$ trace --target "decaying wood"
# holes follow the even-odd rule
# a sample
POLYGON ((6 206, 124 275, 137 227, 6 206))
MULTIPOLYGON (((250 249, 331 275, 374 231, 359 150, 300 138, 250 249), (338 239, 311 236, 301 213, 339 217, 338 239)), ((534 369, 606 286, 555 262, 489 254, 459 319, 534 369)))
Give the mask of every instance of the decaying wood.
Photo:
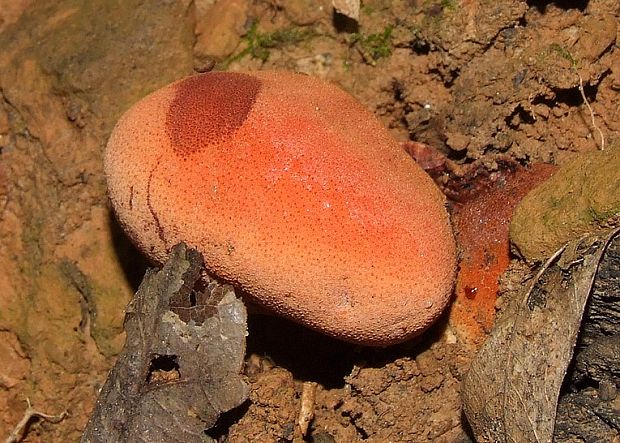
POLYGON ((478 442, 550 442, 553 436, 559 392, 572 358, 584 311, 597 269, 607 245, 619 233, 617 229, 604 236, 593 236, 569 243, 547 263, 521 297, 509 301, 493 332, 473 362, 464 381, 462 399, 466 415, 478 442))
POLYGON ((247 331, 245 306, 236 297, 232 288, 213 283, 200 293, 192 292, 202 270, 202 260, 199 253, 181 244, 173 248, 171 257, 160 271, 148 270, 133 301, 128 306, 125 320, 126 344, 104 385, 81 442, 202 442, 210 439, 204 432, 214 425, 220 414, 239 405, 247 398, 248 388, 240 374, 243 362, 247 331))

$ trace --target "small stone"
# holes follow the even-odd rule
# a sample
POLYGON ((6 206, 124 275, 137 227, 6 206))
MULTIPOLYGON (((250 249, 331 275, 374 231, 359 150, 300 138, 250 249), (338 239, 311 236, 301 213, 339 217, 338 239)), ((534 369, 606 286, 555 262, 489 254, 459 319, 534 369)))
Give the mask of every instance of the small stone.
POLYGON ((214 59, 219 62, 232 54, 239 44, 241 36, 245 33, 244 27, 247 21, 248 9, 248 0, 220 0, 208 8, 206 4, 196 11, 196 24, 195 28, 196 40, 194 48, 194 56, 200 60, 214 59))

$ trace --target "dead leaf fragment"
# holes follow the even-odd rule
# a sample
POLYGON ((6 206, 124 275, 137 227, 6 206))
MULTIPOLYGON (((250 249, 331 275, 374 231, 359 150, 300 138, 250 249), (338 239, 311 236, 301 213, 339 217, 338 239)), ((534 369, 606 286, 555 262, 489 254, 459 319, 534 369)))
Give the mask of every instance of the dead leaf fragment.
POLYGON ((201 273, 203 261, 198 252, 180 244, 173 248, 171 257, 160 272, 148 271, 135 297, 127 308, 125 323, 127 342, 104 386, 82 438, 82 442, 137 441, 160 442, 204 442, 204 431, 214 425, 219 415, 239 405, 247 398, 248 388, 241 376, 247 331, 245 308, 230 286, 221 286, 212 281, 204 291, 197 294, 192 290, 201 273))
POLYGON ((509 301, 492 334, 474 360, 465 378, 462 395, 464 410, 477 440, 481 442, 517 442, 524 441, 543 442, 552 441, 559 392, 572 356, 585 307, 601 257, 610 241, 620 230, 616 229, 604 235, 594 235, 568 243, 547 261, 523 296, 509 301))

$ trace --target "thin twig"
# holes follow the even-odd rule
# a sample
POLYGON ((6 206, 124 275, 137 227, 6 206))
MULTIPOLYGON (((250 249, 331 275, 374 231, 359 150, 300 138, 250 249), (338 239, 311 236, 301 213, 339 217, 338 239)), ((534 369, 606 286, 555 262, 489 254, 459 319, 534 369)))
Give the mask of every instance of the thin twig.
POLYGON ((309 426, 314 417, 314 411, 317 387, 317 382, 304 382, 301 398, 301 405, 298 420, 298 424, 300 428, 302 436, 306 437, 309 426))
POLYGON ((595 121, 595 115, 593 109, 590 104, 585 94, 583 83, 583 79, 579 72, 575 69, 577 75, 579 80, 579 86, 578 88, 581 94, 583 100, 589 111, 593 128, 598 132, 601 139, 600 149, 605 151, 605 140, 604 135, 600 128, 597 125, 595 121))
POLYGON ((40 418, 48 421, 52 423, 57 423, 63 420, 68 414, 67 410, 58 415, 51 415, 35 410, 31 405, 29 399, 26 399, 28 406, 22 418, 5 441, 5 443, 18 443, 24 438, 28 425, 33 418, 40 418))
POLYGON ((528 299, 542 276, 558 258, 564 251, 567 247, 569 243, 567 242, 552 254, 541 267, 533 279, 531 284, 527 291, 525 292, 524 301, 528 299))

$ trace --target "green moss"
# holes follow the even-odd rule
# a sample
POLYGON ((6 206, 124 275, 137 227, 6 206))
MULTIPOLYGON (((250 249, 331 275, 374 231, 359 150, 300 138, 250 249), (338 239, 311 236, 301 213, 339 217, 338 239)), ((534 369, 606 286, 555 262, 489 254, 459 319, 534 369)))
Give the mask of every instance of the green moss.
POLYGON ((233 56, 223 63, 227 67, 230 63, 248 56, 266 62, 269 58, 272 49, 281 48, 298 44, 305 40, 312 38, 316 35, 313 30, 296 27, 288 27, 280 29, 270 33, 266 33, 258 31, 258 25, 255 21, 247 33, 242 39, 245 43, 245 48, 239 53, 233 56))
POLYGON ((559 170, 547 181, 528 194, 516 208, 510 227, 511 240, 520 252, 530 261, 543 261, 566 242, 588 233, 596 232, 609 224, 612 219, 620 214, 620 148, 611 145, 608 150, 588 152, 578 155, 559 170))
POLYGON ((569 51, 562 46, 556 43, 552 43, 549 47, 549 51, 553 53, 555 53, 566 60, 569 61, 572 67, 576 67, 577 66, 577 62, 569 51))
POLYGON ((440 1, 441 6, 444 11, 448 10, 453 11, 457 9, 457 1, 455 0, 441 0, 441 3, 440 1))
POLYGON ((570 51, 563 46, 557 43, 551 43, 537 58, 538 62, 544 65, 551 65, 555 69, 558 65, 566 67, 565 62, 567 62, 571 70, 576 73, 578 72, 578 68, 582 67, 582 63, 580 59, 574 57, 570 51))
POLYGON ((599 211, 594 208, 590 208, 590 214, 593 222, 600 225, 604 225, 607 221, 620 214, 620 203, 619 205, 611 208, 607 210, 599 211))
POLYGON ((390 56, 392 53, 393 48, 392 41, 392 34, 394 27, 391 25, 387 25, 382 32, 370 34, 357 33, 351 34, 350 41, 351 46, 357 47, 365 61, 374 66, 378 60, 390 56))

